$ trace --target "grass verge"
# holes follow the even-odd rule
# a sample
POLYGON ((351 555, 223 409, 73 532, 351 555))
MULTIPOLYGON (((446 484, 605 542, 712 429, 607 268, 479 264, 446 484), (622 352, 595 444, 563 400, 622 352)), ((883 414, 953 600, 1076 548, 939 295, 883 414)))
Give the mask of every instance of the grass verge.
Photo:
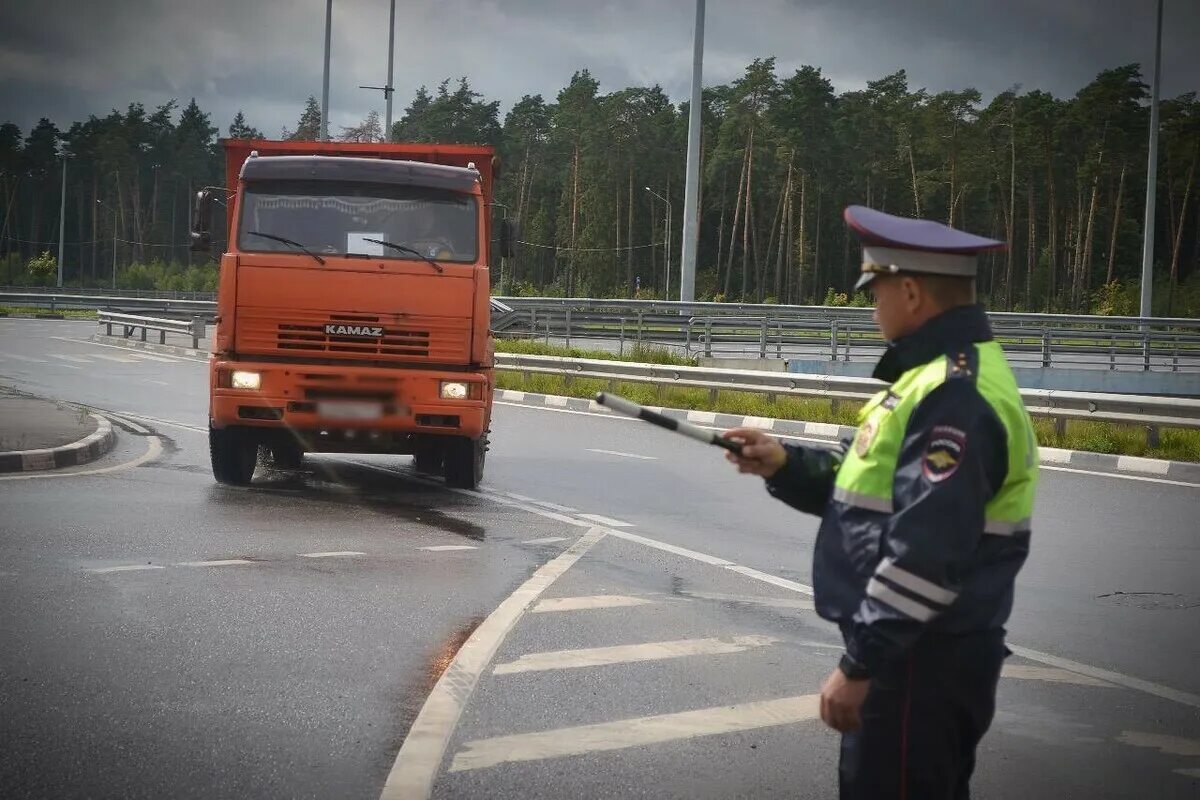
MULTIPOLYGON (((600 391, 615 392, 640 404, 738 415, 855 425, 857 404, 850 402, 833 403, 824 400, 770 396, 766 394, 725 391, 713 392, 701 389, 679 388, 620 382, 613 385, 603 380, 568 378, 563 376, 532 374, 527 379, 515 372, 496 372, 497 388, 553 395, 590 398, 600 391)), ((1063 435, 1059 436, 1051 419, 1034 419, 1039 445, 1119 455, 1129 455, 1200 463, 1200 431, 1163 428, 1157 446, 1148 445, 1144 429, 1140 427, 1087 421, 1068 421, 1063 435)), ((515 340, 497 340, 497 349, 502 352, 618 360, 616 354, 549 345, 539 342, 515 340)), ((664 350, 639 346, 621 360, 694 366, 694 360, 683 358, 664 350)))
POLYGON ((45 308, 10 306, 0 306, 0 315, 11 316, 17 315, 56 318, 60 317, 70 319, 96 319, 96 311, 92 309, 63 308, 52 311, 45 308))

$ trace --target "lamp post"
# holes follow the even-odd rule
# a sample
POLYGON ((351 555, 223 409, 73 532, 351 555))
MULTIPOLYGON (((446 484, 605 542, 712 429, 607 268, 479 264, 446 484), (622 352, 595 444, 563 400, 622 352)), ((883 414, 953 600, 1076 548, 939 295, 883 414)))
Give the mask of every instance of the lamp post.
POLYGON ((664 299, 669 300, 670 289, 669 285, 670 271, 671 230, 672 210, 672 204, 664 197, 656 192, 648 186, 644 187, 646 191, 666 204, 667 208, 667 215, 665 221, 665 241, 664 245, 665 259, 664 292, 664 299))
POLYGON ((1156 186, 1158 165, 1158 145, 1159 107, 1163 2, 1159 0, 1157 6, 1157 21, 1154 70, 1152 88, 1145 209, 1143 233, 1143 260, 1140 292, 1139 315, 1144 318, 1150 317, 1152 313, 1152 277, 1154 252, 1156 186))
POLYGON ((319 139, 323 141, 329 141, 328 128, 330 69, 331 31, 332 9, 332 0, 327 0, 326 7, 323 84, 319 139))
POLYGON ((62 170, 62 183, 60 201, 59 239, 57 265, 57 288, 63 288, 63 269, 65 226, 66 175, 68 154, 65 146, 61 148, 62 170))

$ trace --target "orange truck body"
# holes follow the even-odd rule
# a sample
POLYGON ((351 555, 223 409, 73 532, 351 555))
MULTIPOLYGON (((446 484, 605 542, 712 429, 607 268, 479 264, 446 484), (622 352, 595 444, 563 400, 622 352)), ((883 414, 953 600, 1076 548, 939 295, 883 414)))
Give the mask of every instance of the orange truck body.
POLYGON ((443 473, 455 485, 474 487, 481 475, 492 408, 494 348, 490 330, 489 243, 492 239, 490 206, 496 161, 490 146, 225 140, 228 248, 222 256, 210 371, 210 442, 216 479, 229 483, 249 483, 245 460, 265 447, 282 466, 297 466, 304 452, 410 453, 416 455, 418 470, 443 473), (280 158, 300 168, 347 169, 351 180, 370 186, 386 170, 391 177, 408 173, 418 190, 423 180, 452 180, 456 191, 477 204, 473 261, 439 261, 402 254, 323 254, 324 265, 308 253, 287 249, 263 252, 238 233, 247 187, 248 161, 280 158), (236 388, 230 380, 234 372, 258 374, 257 388, 236 388), (414 162, 406 165, 379 165, 383 162, 414 162))

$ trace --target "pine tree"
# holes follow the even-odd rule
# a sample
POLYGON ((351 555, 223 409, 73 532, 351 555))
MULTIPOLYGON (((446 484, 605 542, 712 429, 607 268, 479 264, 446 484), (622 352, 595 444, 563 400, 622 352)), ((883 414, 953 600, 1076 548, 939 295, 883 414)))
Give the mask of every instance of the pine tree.
POLYGON ((290 132, 284 127, 282 138, 295 141, 318 141, 321 137, 321 111, 320 106, 315 96, 309 95, 305 107, 298 121, 295 132, 290 132))
POLYGON ((248 125, 245 119, 243 112, 239 109, 228 129, 228 134, 230 138, 239 139, 263 139, 263 134, 258 129, 248 125))

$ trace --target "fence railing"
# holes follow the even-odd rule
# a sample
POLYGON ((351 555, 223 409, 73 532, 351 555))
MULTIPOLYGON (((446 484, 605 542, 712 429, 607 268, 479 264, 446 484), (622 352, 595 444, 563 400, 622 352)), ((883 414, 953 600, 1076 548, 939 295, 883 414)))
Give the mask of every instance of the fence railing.
POLYGON ((197 316, 189 320, 166 319, 140 316, 104 311, 100 311, 97 315, 98 323, 106 328, 106 335, 113 336, 114 327, 120 329, 122 338, 131 338, 140 330, 140 340, 145 342, 149 331, 158 332, 159 342, 165 344, 167 333, 183 335, 191 338, 193 349, 199 348, 201 340, 205 338, 206 324, 204 320, 197 316))

